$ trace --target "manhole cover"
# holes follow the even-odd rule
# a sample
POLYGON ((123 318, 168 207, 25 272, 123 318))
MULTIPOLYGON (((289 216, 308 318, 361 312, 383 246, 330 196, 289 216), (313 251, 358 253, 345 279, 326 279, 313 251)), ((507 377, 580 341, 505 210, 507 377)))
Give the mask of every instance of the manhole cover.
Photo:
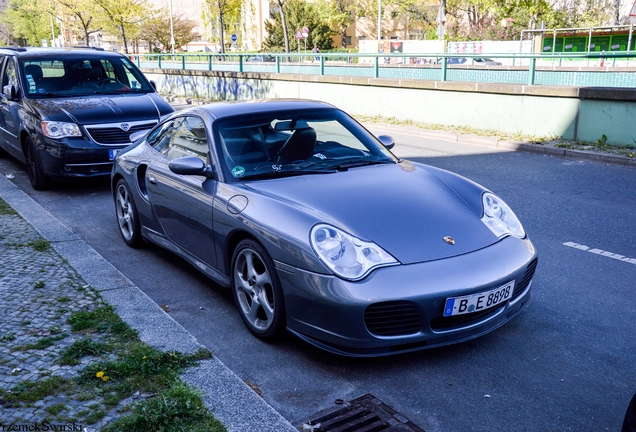
POLYGON ((388 432, 392 431, 401 432, 426 432, 422 429, 371 394, 367 394, 313 415, 303 420, 296 426, 299 431, 326 432, 370 432, 383 431, 388 432))

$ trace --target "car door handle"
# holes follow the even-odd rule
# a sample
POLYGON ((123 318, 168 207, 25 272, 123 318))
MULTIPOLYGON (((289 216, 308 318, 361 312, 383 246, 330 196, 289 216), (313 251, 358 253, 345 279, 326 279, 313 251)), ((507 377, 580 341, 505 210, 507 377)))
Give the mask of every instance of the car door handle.
POLYGON ((151 175, 148 178, 149 183, 153 184, 151 185, 156 185, 157 183, 157 181, 155 177, 151 175))

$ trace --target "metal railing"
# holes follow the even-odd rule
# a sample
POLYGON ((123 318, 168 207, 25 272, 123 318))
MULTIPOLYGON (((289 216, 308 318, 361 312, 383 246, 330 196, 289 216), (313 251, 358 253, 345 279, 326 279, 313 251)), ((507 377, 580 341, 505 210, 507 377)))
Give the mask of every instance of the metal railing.
POLYGON ((588 60, 598 65, 601 61, 609 66, 616 66, 616 61, 636 60, 636 50, 631 51, 543 53, 375 53, 270 53, 266 54, 242 53, 226 53, 133 54, 129 57, 141 68, 150 68, 242 72, 289 73, 299 74, 364 76, 374 78, 382 77, 382 71, 396 68, 429 69, 428 79, 447 81, 449 69, 471 67, 482 70, 511 70, 510 66, 486 65, 477 61, 486 57, 499 60, 510 59, 514 70, 527 70, 525 84, 534 85, 538 62, 560 68, 566 62, 577 60, 588 60), (453 64, 453 59, 466 59, 464 64, 453 64))

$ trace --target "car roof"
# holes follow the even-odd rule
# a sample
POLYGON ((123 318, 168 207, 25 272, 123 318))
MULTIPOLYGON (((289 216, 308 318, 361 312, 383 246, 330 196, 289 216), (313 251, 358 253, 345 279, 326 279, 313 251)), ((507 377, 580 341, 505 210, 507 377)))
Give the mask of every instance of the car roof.
POLYGON ((76 56, 89 57, 97 57, 101 58, 108 57, 120 57, 122 55, 114 51, 106 51, 101 48, 83 47, 56 48, 30 47, 0 47, 0 53, 6 55, 10 54, 15 55, 21 58, 59 57, 72 57, 76 56))
POLYGON ((245 115, 256 114, 275 111, 300 110, 315 109, 334 109, 334 106, 325 102, 301 99, 264 99, 262 100, 239 101, 223 102, 216 102, 190 109, 190 111, 205 111, 205 113, 217 119, 239 115, 245 115))

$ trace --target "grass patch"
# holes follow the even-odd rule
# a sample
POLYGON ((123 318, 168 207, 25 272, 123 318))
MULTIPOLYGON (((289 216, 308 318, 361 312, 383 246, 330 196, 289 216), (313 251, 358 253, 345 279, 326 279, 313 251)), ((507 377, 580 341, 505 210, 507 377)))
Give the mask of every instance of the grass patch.
POLYGON ((93 411, 84 418, 84 422, 88 424, 92 424, 96 423, 104 417, 105 417, 106 414, 107 413, 101 410, 95 410, 97 411, 93 411))
POLYGON ((526 142, 534 144, 554 144, 555 147, 567 149, 596 151, 626 156, 632 158, 636 157, 636 140, 632 143, 627 143, 623 146, 619 145, 612 145, 607 143, 607 136, 603 134, 600 138, 593 142, 563 140, 556 136, 537 137, 525 135, 520 132, 514 133, 505 133, 500 131, 476 129, 464 126, 458 126, 423 123, 389 117, 356 115, 355 117, 359 122, 382 123, 403 126, 411 126, 423 129, 446 131, 459 134, 467 134, 496 137, 501 139, 526 142))
POLYGON ((79 359, 85 356, 98 356, 108 351, 108 345, 104 343, 93 341, 90 337, 85 337, 76 341, 70 346, 64 350, 60 355, 59 363, 63 365, 74 365, 79 364, 79 359))
POLYGON ((14 332, 10 332, 0 337, 0 342, 9 342, 15 340, 16 337, 14 332))
POLYGON ((47 250, 51 247, 49 241, 44 239, 38 239, 38 240, 27 243, 27 246, 29 246, 36 250, 36 251, 43 252, 47 250))
POLYGON ((34 288, 39 289, 44 287, 45 286, 45 282, 43 281, 39 281, 34 284, 34 288))
POLYGON ((2 199, 0 197, 0 215, 17 215, 17 212, 11 207, 2 199))
POLYGON ((69 316, 68 323, 71 324, 73 332, 80 332, 89 333, 96 332, 103 333, 110 330, 114 334, 124 338, 135 339, 137 336, 136 331, 122 321, 111 306, 101 306, 92 310, 76 312, 69 316))
POLYGON ((10 392, 6 392, 3 394, 3 398, 6 402, 15 403, 20 402, 29 403, 33 403, 46 397, 56 395, 61 393, 69 383, 67 379, 57 376, 53 376, 44 380, 35 382, 33 381, 24 381, 17 384, 10 392))
POLYGON ((57 404, 55 404, 50 406, 46 408, 46 411, 55 416, 57 416, 65 407, 65 405, 61 403, 57 404))
MULTIPOLYGON (((200 393, 182 382, 180 376, 184 369, 212 356, 210 351, 202 349, 190 355, 172 351, 163 352, 142 342, 135 330, 121 320, 112 307, 101 305, 98 295, 94 297, 98 306, 92 310, 70 313, 67 321, 74 333, 83 335, 71 345, 57 353, 52 353, 56 364, 69 365, 78 365, 83 357, 91 356, 97 359, 91 364, 83 368, 75 378, 62 378, 43 368, 36 381, 22 381, 9 390, 0 392, 2 403, 13 408, 28 407, 47 397, 61 395, 65 398, 91 405, 84 410, 73 415, 78 421, 87 425, 99 424, 113 409, 121 416, 119 420, 106 426, 106 431, 138 431, 181 430, 207 432, 219 432, 227 430, 205 407, 200 393), (138 401, 123 406, 122 401, 138 396, 138 401)), ((13 349, 22 351, 50 348, 57 341, 68 336, 58 325, 50 328, 52 335, 13 349)), ((49 415, 59 420, 64 415, 65 403, 57 403, 45 408, 49 415)), ((9 341, 16 336, 6 333, 0 341, 9 341)), ((58 297, 57 301, 64 301, 64 297, 58 297)))
POLYGON ((55 342, 65 338, 69 335, 66 334, 59 334, 59 335, 48 337, 44 337, 40 339, 35 343, 31 343, 21 346, 15 348, 16 351, 41 350, 48 348, 54 345, 55 342))
POLYGON ((160 351, 155 348, 140 342, 130 343, 122 357, 115 361, 104 361, 98 362, 84 369, 78 379, 80 383, 87 385, 102 384, 105 390, 112 390, 120 393, 128 393, 129 389, 136 389, 146 392, 166 389, 177 378, 179 373, 186 367, 194 365, 200 360, 211 355, 206 349, 191 355, 171 351, 165 352, 160 351))
POLYGON ((178 383, 161 392, 155 397, 136 404, 131 415, 123 417, 101 430, 105 432, 131 431, 144 432, 152 432, 162 430, 183 430, 208 432, 221 432, 226 430, 224 426, 210 414, 203 404, 200 393, 183 383, 178 383))

